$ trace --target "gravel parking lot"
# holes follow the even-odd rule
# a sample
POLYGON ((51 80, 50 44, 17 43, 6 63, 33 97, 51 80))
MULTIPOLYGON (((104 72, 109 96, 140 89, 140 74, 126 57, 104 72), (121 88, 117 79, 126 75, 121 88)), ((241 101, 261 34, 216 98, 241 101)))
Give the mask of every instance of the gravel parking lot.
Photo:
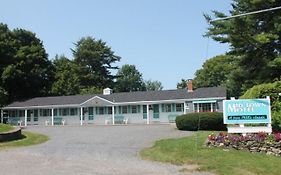
POLYGON ((92 174, 99 175, 111 175, 116 174, 121 175, 155 175, 160 175, 181 174, 178 167, 173 165, 160 163, 147 160, 143 160, 138 156, 138 152, 143 148, 151 146, 158 139, 189 136, 192 132, 182 132, 175 129, 174 125, 137 125, 115 126, 66 126, 62 127, 58 126, 54 127, 34 126, 30 126, 24 130, 45 134, 49 136, 50 140, 44 144, 21 148, 5 150, 0 151, 0 155, 1 175, 88 175, 92 174))

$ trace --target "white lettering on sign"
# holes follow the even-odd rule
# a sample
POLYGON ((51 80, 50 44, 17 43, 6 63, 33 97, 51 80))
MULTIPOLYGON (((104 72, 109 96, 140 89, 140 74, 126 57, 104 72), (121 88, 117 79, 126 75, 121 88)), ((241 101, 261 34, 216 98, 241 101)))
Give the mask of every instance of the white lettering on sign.
POLYGON ((235 104, 235 103, 233 104, 228 104, 228 107, 227 108, 229 112, 254 112, 254 108, 263 107, 267 106, 263 103, 247 103, 243 105, 244 104, 239 103, 235 104))

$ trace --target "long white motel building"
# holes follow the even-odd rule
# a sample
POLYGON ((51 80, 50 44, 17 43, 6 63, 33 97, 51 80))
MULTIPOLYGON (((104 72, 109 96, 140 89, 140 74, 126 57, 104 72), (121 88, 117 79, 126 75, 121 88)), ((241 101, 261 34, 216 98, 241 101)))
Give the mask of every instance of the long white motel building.
POLYGON ((12 124, 25 126, 30 125, 69 125, 100 124, 139 124, 162 123, 167 123, 175 121, 176 116, 189 113, 200 112, 222 112, 222 101, 226 99, 226 89, 222 87, 213 87, 199 88, 195 90, 192 89, 192 81, 188 81, 186 89, 167 90, 157 91, 143 91, 133 92, 113 93, 111 89, 104 89, 103 94, 81 95, 65 96, 43 97, 38 97, 23 101, 14 102, 2 108, 1 122, 7 122, 12 124))

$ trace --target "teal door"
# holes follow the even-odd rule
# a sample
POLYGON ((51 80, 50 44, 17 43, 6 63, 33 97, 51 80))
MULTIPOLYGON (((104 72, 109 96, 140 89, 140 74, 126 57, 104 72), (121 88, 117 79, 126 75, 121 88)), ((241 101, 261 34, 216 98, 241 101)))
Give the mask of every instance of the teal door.
POLYGON ((147 119, 147 106, 145 105, 143 105, 143 119, 147 119))
POLYGON ((159 111, 159 104, 154 104, 153 107, 153 119, 159 119, 160 116, 159 111))

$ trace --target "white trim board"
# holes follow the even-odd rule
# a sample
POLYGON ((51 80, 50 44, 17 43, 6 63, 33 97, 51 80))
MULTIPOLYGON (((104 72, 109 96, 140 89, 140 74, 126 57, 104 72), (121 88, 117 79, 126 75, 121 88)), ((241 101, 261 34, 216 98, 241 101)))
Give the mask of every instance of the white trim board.
MULTIPOLYGON (((55 105, 51 105, 37 106, 33 106, 15 107, 5 107, 1 108, 4 110, 15 109, 36 109, 40 108, 44 109, 49 108, 47 109, 56 108, 62 108, 71 107, 75 107, 79 108, 84 106, 82 105, 96 98, 103 100, 113 105, 113 106, 120 105, 124 105, 137 104, 141 105, 148 104, 165 103, 178 102, 184 103, 185 102, 201 101, 210 100, 223 100, 227 98, 223 97, 205 98, 183 99, 176 99, 164 100, 146 101, 125 102, 118 102, 114 103, 110 101, 98 96, 95 96, 91 98, 80 104, 73 104, 55 105)), ((104 105, 107 106, 112 106, 110 105, 104 105)))

